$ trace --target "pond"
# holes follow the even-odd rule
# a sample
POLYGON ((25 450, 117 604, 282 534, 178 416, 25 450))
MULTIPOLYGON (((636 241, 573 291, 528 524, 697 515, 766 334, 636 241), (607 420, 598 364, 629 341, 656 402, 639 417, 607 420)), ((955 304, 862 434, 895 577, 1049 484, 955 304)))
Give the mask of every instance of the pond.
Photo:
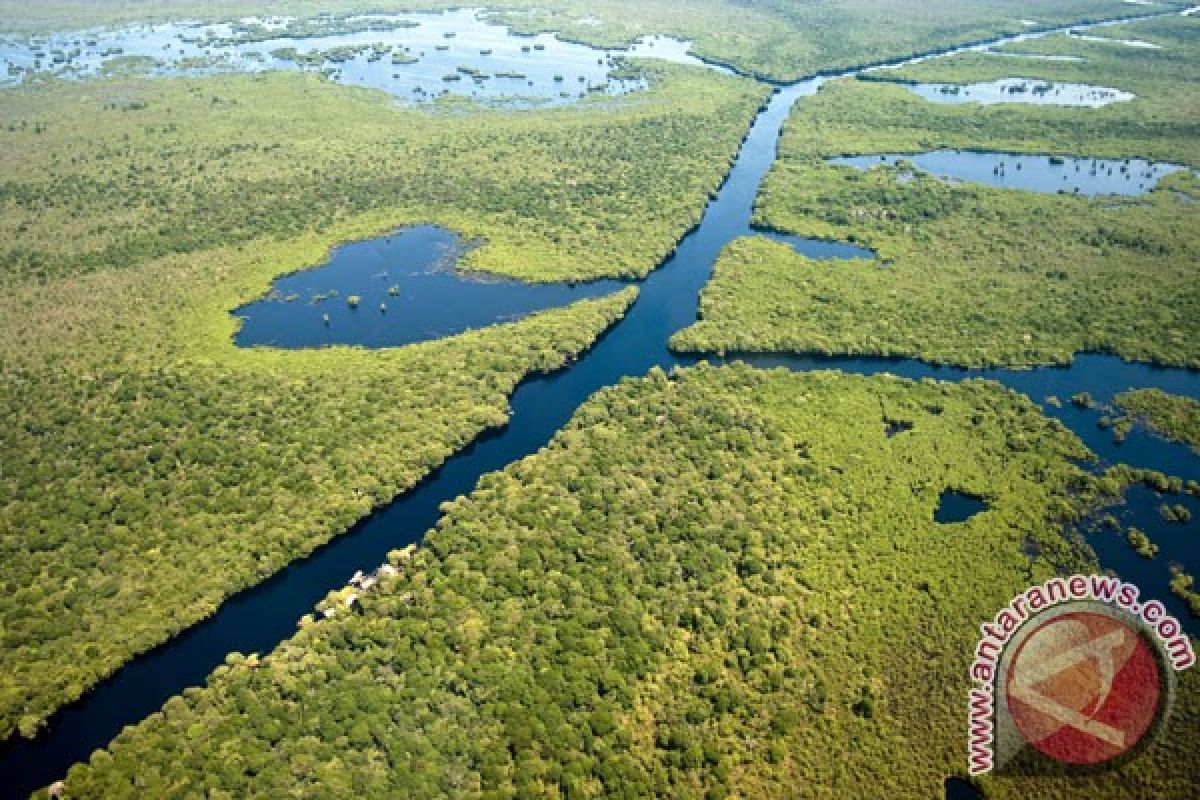
POLYGON ((450 336, 480 327, 516 320, 534 312, 610 293, 626 285, 617 281, 599 281, 582 284, 531 284, 461 273, 454 267, 469 245, 452 232, 433 225, 405 228, 385 237, 345 245, 335 249, 325 264, 278 279, 267 296, 232 312, 245 320, 235 339, 239 346, 264 345, 287 348, 302 348, 342 344, 376 348, 400 346, 450 336))
POLYGON ((940 524, 955 524, 965 522, 988 508, 987 503, 980 498, 971 494, 955 490, 946 490, 941 493, 938 506, 934 514, 934 521, 940 524))
POLYGON ((970 783, 960 778, 948 778, 945 783, 945 800, 982 800, 982 794, 970 783))
POLYGON ((1082 62, 1087 60, 1081 56, 1048 54, 1030 53, 1014 51, 992 50, 982 51, 987 55, 1001 57, 1005 57, 1058 62, 1082 62))
POLYGON ((875 260, 878 254, 871 249, 848 242, 807 238, 754 226, 753 232, 757 235, 789 246, 798 254, 817 260, 837 260, 858 259, 875 260))
POLYGON ((1179 165, 1134 158, 1121 160, 952 150, 938 150, 921 153, 847 156, 828 159, 830 163, 866 170, 879 165, 894 165, 906 161, 916 168, 940 178, 984 184, 995 187, 1047 193, 1067 192, 1091 197, 1099 195, 1141 195, 1152 190, 1163 177, 1184 169, 1179 165))
POLYGON ((1074 83, 1055 83, 1019 78, 1006 78, 993 81, 964 84, 932 83, 902 84, 910 91, 932 102, 951 104, 977 103, 983 105, 1010 103, 1096 108, 1119 102, 1127 102, 1135 99, 1135 94, 1113 88, 1074 83))
POLYGON ((124 70, 163 75, 299 70, 318 73, 338 83, 379 89, 413 102, 428 102, 449 94, 514 105, 551 105, 573 102, 590 95, 619 95, 645 88, 644 79, 615 71, 619 57, 630 55, 688 64, 704 63, 689 54, 690 43, 664 37, 645 37, 627 50, 600 50, 584 45, 562 41, 549 34, 527 36, 514 34, 506 27, 489 23, 478 11, 457 10, 440 13, 376 14, 297 21, 289 18, 245 19, 235 23, 206 24, 180 23, 61 33, 42 37, 0 37, 0 86, 18 86, 28 75, 49 73, 68 78, 84 78, 124 70))
POLYGON ((1070 30, 1069 35, 1082 41, 1086 41, 1096 43, 1113 44, 1142 49, 1162 49, 1162 46, 1155 43, 1143 40, 1105 37, 1085 34, 1070 30))

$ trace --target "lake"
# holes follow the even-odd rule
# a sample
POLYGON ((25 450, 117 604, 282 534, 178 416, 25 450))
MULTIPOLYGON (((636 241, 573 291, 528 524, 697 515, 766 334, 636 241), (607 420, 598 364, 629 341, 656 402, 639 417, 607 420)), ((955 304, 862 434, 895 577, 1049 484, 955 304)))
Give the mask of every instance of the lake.
POLYGON ((829 163, 865 170, 881 165, 895 166, 901 162, 911 163, 915 168, 943 179, 983 184, 993 187, 1047 193, 1065 192, 1091 197, 1102 195, 1138 196, 1151 191, 1162 178, 1185 168, 1179 165, 1136 158, 1126 159, 1111 159, 949 150, 944 149, 920 153, 893 153, 836 157, 828 159, 829 163))
POLYGON ((1022 104, 1098 108, 1114 103, 1131 101, 1136 98, 1134 94, 1113 88, 1074 83, 1056 83, 1020 78, 1006 78, 993 81, 964 84, 934 83, 902 84, 906 89, 932 102, 950 104, 977 103, 983 105, 1018 103, 1022 104))
POLYGON ((435 226, 414 226, 380 238, 344 245, 335 249, 325 264, 278 279, 267 296, 232 312, 244 321, 235 338, 239 346, 260 345, 293 348, 346 345, 376 348, 398 346, 442 338, 489 325, 518 320, 531 313, 614 292, 627 284, 617 281, 599 281, 580 284, 532 284, 458 272, 455 265, 469 245, 452 232, 435 226))

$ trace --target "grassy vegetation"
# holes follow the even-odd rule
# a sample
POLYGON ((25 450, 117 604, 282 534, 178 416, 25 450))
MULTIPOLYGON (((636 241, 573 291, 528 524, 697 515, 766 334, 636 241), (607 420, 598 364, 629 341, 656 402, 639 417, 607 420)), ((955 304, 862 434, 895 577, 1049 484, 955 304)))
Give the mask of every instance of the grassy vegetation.
POLYGON ((348 90, 295 74, 186 80, 112 79, 0 93, 0 242, 0 405, 7 421, 0 438, 0 736, 33 732, 47 715, 126 661, 211 613, 227 594, 255 583, 343 530, 373 507, 409 487, 486 428, 504 423, 509 392, 529 372, 558 368, 624 312, 634 290, 498 328, 393 352, 236 350, 229 310, 266 291, 273 276, 321 262, 332 243, 385 233, 399 224, 434 221, 488 241, 471 255, 470 266, 538 278, 646 273, 689 225, 722 175, 764 91, 741 80, 667 67, 648 94, 600 105, 512 116, 460 106, 442 113, 403 111, 376 93, 348 90))
MULTIPOLYGON (((362 611, 308 625, 267 658, 233 656, 204 689, 188 691, 68 774, 66 797, 173 795, 427 797, 852 796, 869 784, 874 794, 903 798, 940 796, 944 776, 964 772, 966 668, 981 622, 1024 586, 1062 569, 1086 567, 1058 530, 1091 480, 1070 461, 1086 453, 1073 435, 1039 415, 1028 400, 983 381, 954 385, 879 377, 702 367, 669 378, 658 372, 598 393, 546 450, 485 479, 472 495, 456 500, 412 560, 396 559, 402 573, 362 597, 362 611), (932 514, 947 487, 980 494, 990 509, 964 524, 938 525, 932 514), (889 439, 885 431, 898 419, 913 427, 889 439)), ((1182 797, 1195 786, 1197 752, 1186 742, 1200 715, 1189 674, 1168 735, 1137 762, 1087 781, 1097 797, 1182 797)), ((1086 786, 1043 778, 990 780, 991 797, 1076 797, 1086 786)))
MULTIPOLYGON (((819 3, 802 0, 693 0, 682 14, 678 3, 639 0, 506 0, 489 6, 489 17, 525 32, 555 31, 567 38, 599 46, 619 47, 645 34, 669 34, 695 41, 696 53, 747 72, 777 80, 791 80, 817 71, 844 68, 1025 30, 1023 19, 1031 18, 1043 28, 1088 19, 1143 15, 1147 10, 1116 0, 1042 0, 1034 9, 1022 0, 969 0, 953 3, 929 3, 916 0, 841 0, 819 3)), ((284 14, 304 18, 320 13, 346 13, 356 11, 434 10, 457 7, 448 0, 216 0, 123 1, 56 0, 31 6, 16 0, 0 0, 0 27, 17 31, 47 31, 144 20, 192 19, 217 20, 252 15, 284 14)), ((1168 2, 1154 8, 1182 7, 1184 3, 1168 2)))
POLYGON ((440 113, 401 108, 383 93, 333 86, 313 76, 277 73, 192 80, 131 78, 55 84, 43 90, 0 93, 0 272, 5 280, 44 280, 85 270, 127 267, 153 258, 270 236, 288 237, 325 229, 351 216, 386 207, 488 240, 464 265, 533 281, 644 275, 663 258, 698 217, 708 196, 722 180, 765 89, 740 79, 662 64, 647 66, 654 88, 619 100, 597 98, 568 108, 514 114, 457 103, 440 113))
POLYGON ((1200 453, 1200 402, 1189 398, 1166 393, 1156 389, 1126 391, 1114 397, 1114 404, 1125 413, 1135 418, 1160 435, 1172 440, 1185 443, 1200 453))
MULTIPOLYGON (((1200 183, 1191 173, 1176 173, 1148 195, 1132 199, 1039 194, 943 182, 899 165, 860 172, 824 163, 830 155, 881 152, 916 152, 947 147, 1119 157, 1138 155, 1200 166, 1200 90, 1191 78, 1200 59, 1200 19, 1175 18, 1152 25, 1154 37, 1168 44, 1159 52, 1068 40, 1088 61, 1086 79, 1137 91, 1138 100, 1097 110, 937 105, 923 101, 900 86, 869 81, 838 80, 798 105, 782 140, 782 157, 768 177, 756 211, 759 224, 804 235, 853 240, 877 250, 881 262, 812 262, 771 241, 738 241, 724 253, 702 301, 702 321, 671 340, 674 347, 690 350, 783 350, 906 356, 971 366, 1063 363, 1082 350, 1103 350, 1171 365, 1200 365, 1200 291, 1194 278, 1200 255, 1193 232, 1200 217, 1200 183)), ((959 73, 950 67, 911 68, 905 78, 970 80, 1011 75, 1011 60, 980 56, 992 70, 959 73)), ((1080 79, 1073 64, 1031 62, 1018 67, 1031 77, 1080 79)))

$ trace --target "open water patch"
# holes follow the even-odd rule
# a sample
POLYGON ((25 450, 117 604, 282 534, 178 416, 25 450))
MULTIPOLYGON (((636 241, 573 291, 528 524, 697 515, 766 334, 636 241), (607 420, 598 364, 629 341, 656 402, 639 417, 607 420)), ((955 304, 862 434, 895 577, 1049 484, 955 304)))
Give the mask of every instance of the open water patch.
POLYGON ((1099 108, 1113 103, 1133 101, 1136 96, 1132 93, 1114 88, 1075 83, 1061 83, 1019 78, 1005 78, 992 81, 966 84, 930 83, 902 84, 910 91, 932 102, 950 104, 976 103, 986 105, 1011 103, 1090 108, 1099 108))
POLYGON ((946 149, 912 154, 895 153, 828 158, 829 163, 865 170, 881 165, 894 166, 903 163, 942 179, 977 183, 995 187, 1047 193, 1069 193, 1087 196, 1116 195, 1136 196, 1152 191, 1161 179, 1186 168, 1179 165, 1136 158, 1124 159, 1109 159, 951 150, 946 149))
POLYGON ((791 247, 796 253, 815 260, 849 260, 858 259, 873 260, 877 259, 877 253, 870 249, 850 242, 809 238, 768 229, 755 227, 751 229, 754 234, 791 247))
POLYGON ((470 245, 452 232, 436 226, 417 226, 400 230, 388 236, 344 245, 334 250, 326 264, 277 279, 268 295, 232 312, 244 320, 235 340, 240 347, 260 345, 284 348, 308 348, 333 345, 354 345, 372 348, 395 347, 436 339, 495 324, 517 320, 533 312, 567 305, 581 299, 599 297, 624 287, 620 281, 600 281, 578 284, 533 284, 461 273, 454 266, 470 245))
POLYGON ((1076 30, 1068 31, 1068 35, 1076 39, 1093 43, 1110 44, 1118 45, 1138 49, 1151 49, 1155 50, 1162 49, 1161 45, 1144 40, 1136 39, 1106 37, 1082 33, 1076 30))
POLYGON ((1072 55, 1046 54, 1011 51, 989 50, 983 51, 986 55, 993 56, 1045 61, 1054 62, 1073 62, 1077 63, 1086 61, 1085 57, 1072 55))
POLYGON ((646 80, 622 60, 630 55, 698 66, 705 63, 690 54, 690 42, 663 37, 644 37, 628 49, 602 50, 557 38, 551 34, 520 35, 470 9, 439 13, 370 14, 343 16, 324 15, 302 20, 288 17, 248 18, 235 22, 206 24, 192 22, 137 25, 108 30, 97 29, 32 36, 0 35, 0 87, 18 85, 41 74, 63 78, 88 78, 122 70, 155 75, 199 75, 223 72, 306 71, 342 84, 379 89, 420 104, 448 95, 471 97, 485 102, 519 106, 562 105, 593 95, 620 95, 646 88, 646 80))
POLYGON ((949 489, 942 492, 934 517, 935 522, 942 524, 955 524, 965 522, 982 512, 987 510, 988 506, 983 499, 965 492, 949 489))
POLYGON ((952 777, 945 780, 945 796, 946 800, 983 800, 983 795, 970 783, 962 778, 952 777))

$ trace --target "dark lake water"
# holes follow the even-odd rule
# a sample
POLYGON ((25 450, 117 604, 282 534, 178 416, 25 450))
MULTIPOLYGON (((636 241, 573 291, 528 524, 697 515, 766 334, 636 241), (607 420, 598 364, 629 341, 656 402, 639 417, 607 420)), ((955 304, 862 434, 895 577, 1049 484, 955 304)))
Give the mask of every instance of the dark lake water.
POLYGON ((866 170, 881 164, 894 165, 902 161, 912 163, 916 168, 940 178, 983 184, 996 187, 1048 193, 1067 192, 1091 197, 1099 195, 1142 195, 1152 190, 1160 179, 1184 168, 1180 165, 1136 159, 1061 158, 1055 156, 948 150, 908 154, 894 153, 838 157, 829 159, 830 163, 866 170))
POLYGON ((616 281, 600 281, 574 285, 527 283, 461 274, 454 267, 467 245, 454 233, 432 225, 404 228, 386 237, 339 246, 324 265, 277 279, 268 296, 233 312, 245 320, 235 339, 239 346, 264 345, 289 348, 304 348, 339 344, 369 347, 392 347, 451 336, 472 329, 519 319, 533 312, 611 293, 627 284, 616 281))
MULTIPOLYGON (((720 251, 735 238, 757 234, 749 226, 758 187, 775 158, 779 131, 795 101, 815 93, 828 78, 818 77, 780 89, 756 119, 724 185, 707 206, 700 225, 681 240, 674 254, 641 284, 641 294, 627 316, 566 370, 525 380, 511 397, 512 414, 508 426, 483 434, 415 487, 306 559, 294 563, 266 581, 225 601, 214 616, 160 647, 137 658, 52 719, 48 730, 36 740, 11 742, 0 751, 0 797, 19 797, 62 776, 68 767, 109 742, 124 727, 159 709, 170 696, 200 684, 230 651, 266 653, 294 632, 296 621, 331 590, 344 584, 356 571, 384 563, 388 551, 417 541, 437 522, 440 504, 472 490, 481 475, 504 467, 544 446, 594 392, 629 376, 643 376, 653 367, 693 366, 700 359, 668 351, 668 337, 696 320, 698 299, 720 251)), ((1066 424, 1097 454, 1101 465, 1121 461, 1200 480, 1200 459, 1186 449, 1136 430, 1119 446, 1096 425, 1099 412, 1043 402, 1051 395, 1064 399, 1086 390, 1102 404, 1127 387, 1152 387, 1200 398, 1200 372, 1160 369, 1100 355, 1081 355, 1070 367, 1017 371, 982 371, 937 367, 911 360, 806 357, 791 355, 749 355, 708 360, 721 363, 742 360, 759 367, 795 370, 836 369, 862 374, 890 373, 908 377, 952 380, 988 376, 1042 403, 1046 413, 1066 424)), ((1145 565, 1128 559, 1129 548, 1114 536, 1093 538, 1102 561, 1142 581, 1143 592, 1161 598, 1180 619, 1192 623, 1165 587, 1166 553, 1195 573, 1199 536, 1186 537, 1182 528, 1164 547, 1159 560, 1145 565)), ((785 238, 793 247, 814 257, 857 257, 865 252, 850 245, 785 238)), ((1134 494, 1124 513, 1154 537, 1158 499, 1134 494)), ((374 247, 390 253, 391 244, 377 242, 351 246, 336 253, 360 253, 365 266, 356 280, 372 281, 385 258, 370 267, 374 247)), ((311 273, 293 275, 301 287, 322 290, 311 273)), ((357 314, 379 314, 364 294, 357 314)), ((355 324, 349 308, 330 326, 355 324)), ((327 344, 302 337, 289 347, 327 344)), ((301 300, 281 313, 307 310, 301 300)), ((426 235, 438 241, 445 233, 431 229, 426 235)), ((327 300, 329 310, 346 304, 327 300)), ((946 790, 962 790, 952 780, 946 790)), ((374 289, 392 285, 381 279, 374 289)))
POLYGON ((980 498, 956 490, 946 490, 941 493, 938 506, 935 511, 934 520, 940 524, 952 524, 965 522, 988 508, 987 503, 980 498))
POLYGON ((848 242, 833 241, 807 238, 781 232, 754 228, 753 232, 757 235, 790 246, 794 251, 811 259, 829 260, 848 259, 863 259, 872 260, 876 258, 876 254, 873 250, 848 242))
POLYGON ((968 782, 959 778, 949 778, 945 784, 945 800, 982 800, 983 795, 968 782))

